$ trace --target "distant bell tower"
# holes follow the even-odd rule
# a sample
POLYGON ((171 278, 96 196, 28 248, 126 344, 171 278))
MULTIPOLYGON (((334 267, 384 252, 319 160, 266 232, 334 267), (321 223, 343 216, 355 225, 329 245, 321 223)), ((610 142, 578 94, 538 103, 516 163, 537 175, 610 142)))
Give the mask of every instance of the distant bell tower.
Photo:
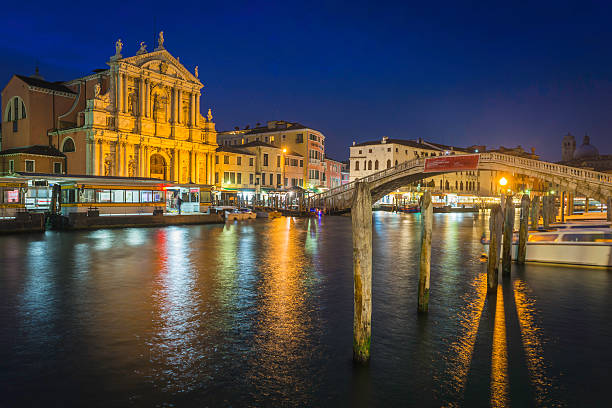
POLYGON ((569 161, 573 159, 576 146, 576 142, 574 136, 569 133, 563 137, 562 144, 562 161, 569 161))

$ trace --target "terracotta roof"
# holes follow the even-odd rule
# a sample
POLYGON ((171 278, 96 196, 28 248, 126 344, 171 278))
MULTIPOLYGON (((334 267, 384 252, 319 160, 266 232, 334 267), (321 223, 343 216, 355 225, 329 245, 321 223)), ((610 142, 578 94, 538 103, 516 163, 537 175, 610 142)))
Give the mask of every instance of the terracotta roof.
POLYGON ((76 96, 76 92, 75 92, 66 86, 61 82, 50 82, 43 80, 26 76, 18 75, 14 75, 29 85, 41 88, 43 88, 60 92, 75 94, 76 96))
POLYGON ((218 152, 226 152, 239 154, 250 155, 255 155, 254 153, 232 146, 230 146, 224 145, 219 147, 215 150, 218 152))
POLYGON ((238 145, 242 148, 247 147, 269 147, 279 149, 281 149, 277 146, 275 146, 271 144, 260 141, 253 141, 248 143, 240 145, 238 145))
POLYGON ((426 141, 420 142, 412 140, 396 139, 388 138, 385 143, 382 143, 382 140, 370 141, 359 143, 351 147, 366 146, 370 145, 393 144, 397 144, 416 148, 434 150, 438 149, 440 150, 467 151, 465 148, 454 147, 436 143, 426 141))
MULTIPOLYGON (((308 129, 308 127, 299 123, 294 123, 286 122, 286 127, 275 128, 270 128, 266 125, 267 126, 261 126, 250 129, 246 129, 238 130, 241 135, 247 135, 264 133, 275 132, 281 132, 289 130, 308 129)), ((235 130, 231 130, 227 131, 217 132, 219 133, 229 133, 237 131, 235 130)))
POLYGON ((13 148, 2 151, 0 151, 0 155, 23 154, 41 155, 46 156, 63 157, 67 156, 54 147, 52 146, 36 145, 24 147, 13 148))

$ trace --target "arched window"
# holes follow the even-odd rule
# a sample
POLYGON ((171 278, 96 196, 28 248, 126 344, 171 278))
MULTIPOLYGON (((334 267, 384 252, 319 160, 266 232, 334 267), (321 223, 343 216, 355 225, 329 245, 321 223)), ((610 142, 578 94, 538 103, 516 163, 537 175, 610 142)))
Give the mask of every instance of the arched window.
POLYGON ((4 116, 4 121, 7 122, 14 121, 26 118, 27 115, 25 105, 22 99, 18 96, 13 96, 9 101, 6 106, 4 116))
POLYGON ((68 137, 66 138, 65 138, 63 142, 61 151, 65 153, 66 152, 75 152, 75 144, 72 138, 68 137))
POLYGON ((460 191, 463 191, 463 181, 461 181, 460 184, 460 191))
POLYGON ((398 162, 396 159, 395 161, 395 166, 399 165, 398 164, 398 162))
POLYGON ((387 160, 387 168, 391 168, 391 160, 387 160))
POLYGON ((359 162, 357 161, 355 161, 355 169, 353 170, 359 171, 359 162))
POLYGON ((372 170, 372 161, 370 161, 372 160, 368 161, 368 170, 372 170))
POLYGON ((444 189, 443 188, 443 182, 441 178, 440 180, 440 190, 444 189))
POLYGON ((458 189, 458 182, 456 179, 455 184, 455 191, 459 190, 458 189))
POLYGON ((375 170, 378 170, 379 168, 379 163, 377 159, 375 162, 375 170))
POLYGON ((448 190, 450 189, 449 181, 447 180, 446 179, 445 185, 445 189, 448 190))

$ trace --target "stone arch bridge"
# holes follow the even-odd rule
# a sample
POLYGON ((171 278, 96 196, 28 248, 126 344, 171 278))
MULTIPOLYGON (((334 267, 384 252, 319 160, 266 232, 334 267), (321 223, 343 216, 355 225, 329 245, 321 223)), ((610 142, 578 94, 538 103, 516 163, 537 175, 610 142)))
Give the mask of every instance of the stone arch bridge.
MULTIPOLYGON (((564 191, 596 199, 601 202, 612 196, 612 174, 598 172, 541 161, 497 153, 480 153, 477 170, 485 170, 507 172, 540 179, 555 184, 559 191, 564 191)), ((446 171, 434 172, 424 172, 426 160, 435 160, 438 158, 417 158, 412 160, 401 163, 394 167, 377 172, 358 180, 360 182, 368 182, 373 202, 377 201, 387 194, 399 188, 423 179, 445 173, 450 173, 466 169, 450 169, 446 171)), ((345 211, 352 207, 356 181, 349 183, 312 196, 315 205, 335 211, 345 211)))

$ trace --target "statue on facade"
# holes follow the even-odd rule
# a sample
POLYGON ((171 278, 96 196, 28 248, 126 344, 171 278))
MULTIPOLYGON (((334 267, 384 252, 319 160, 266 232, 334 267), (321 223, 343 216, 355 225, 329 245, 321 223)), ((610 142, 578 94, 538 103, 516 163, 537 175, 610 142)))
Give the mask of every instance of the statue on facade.
POLYGON ((94 86, 94 97, 95 99, 99 99, 101 90, 101 85, 98 83, 97 82, 94 86))
POLYGON ((137 100, 138 102, 138 96, 136 91, 134 91, 129 94, 128 99, 128 112, 132 114, 133 116, 137 116, 138 114, 138 105, 137 100))
POLYGON ((212 113, 210 108, 208 109, 207 118, 209 122, 211 122, 213 118, 212 113))
POLYGON ((198 78, 199 76, 198 66, 196 66, 195 69, 195 77, 198 78))
POLYGON ((113 156, 110 154, 106 154, 104 161, 104 175, 107 176, 111 176, 113 164, 113 156))
POLYGON ((158 39, 158 49, 164 49, 164 36, 163 31, 160 31, 158 39))
POLYGON ((123 46, 122 40, 119 38, 116 42, 115 44, 116 52, 115 56, 121 56, 121 53, 123 46))
POLYGON ((148 52, 146 48, 146 44, 143 40, 141 43, 140 41, 140 48, 136 54, 137 55, 139 55, 144 54, 148 52))
POLYGON ((136 177, 136 164, 137 166, 136 160, 133 155, 130 155, 128 163, 128 173, 129 177, 136 177))

